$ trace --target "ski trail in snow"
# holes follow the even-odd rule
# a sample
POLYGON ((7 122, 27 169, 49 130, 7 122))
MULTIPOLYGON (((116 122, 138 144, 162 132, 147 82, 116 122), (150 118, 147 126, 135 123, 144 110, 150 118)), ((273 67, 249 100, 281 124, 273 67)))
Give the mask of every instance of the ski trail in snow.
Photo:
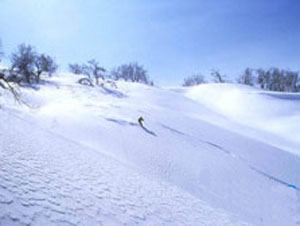
MULTIPOLYGON (((300 191, 300 188, 299 188, 296 186, 282 180, 271 175, 267 173, 248 163, 247 160, 244 159, 234 154, 230 151, 217 144, 213 143, 209 141, 204 140, 197 138, 203 143, 205 143, 213 147, 217 150, 221 151, 226 154, 231 156, 232 157, 241 161, 248 165, 249 168, 262 176, 263 176, 268 179, 272 180, 278 183, 287 187, 292 188, 298 191, 300 191)), ((161 124, 162 127, 171 131, 176 134, 181 135, 189 136, 190 138, 194 138, 193 137, 176 129, 175 129, 163 124, 161 124)))
POLYGON ((108 121, 111 122, 124 126, 132 126, 141 127, 143 130, 144 131, 149 134, 156 137, 157 135, 156 133, 148 129, 144 126, 141 126, 137 123, 132 122, 124 120, 118 119, 108 118, 104 118, 108 121))
POLYGON ((279 183, 288 187, 293 188, 298 191, 300 191, 300 189, 294 185, 288 183, 275 177, 264 172, 250 165, 249 166, 250 168, 260 174, 270 179, 271 180, 275 181, 279 183))
POLYGON ((148 129, 144 126, 141 126, 142 129, 147 133, 151 135, 156 137, 158 135, 156 133, 148 129))
POLYGON ((216 144, 206 141, 204 141, 204 142, 229 155, 233 157, 234 158, 238 159, 238 160, 243 162, 248 165, 248 167, 252 170, 269 179, 281 184, 290 188, 294 188, 295 190, 300 191, 300 188, 296 187, 296 186, 282 180, 266 173, 264 171, 260 170, 254 166, 249 164, 246 160, 236 155, 220 146, 216 144))
POLYGON ((175 129, 163 124, 159 124, 164 128, 167 129, 174 133, 181 135, 185 135, 187 134, 183 133, 180 131, 176 129, 175 129))

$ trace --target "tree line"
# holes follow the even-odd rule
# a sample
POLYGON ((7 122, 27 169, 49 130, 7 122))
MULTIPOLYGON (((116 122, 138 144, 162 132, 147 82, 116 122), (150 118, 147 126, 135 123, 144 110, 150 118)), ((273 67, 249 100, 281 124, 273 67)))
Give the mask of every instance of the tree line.
MULTIPOLYGON (((271 91, 290 92, 300 92, 300 76, 298 71, 294 71, 287 69, 281 69, 274 67, 267 69, 258 69, 246 68, 242 74, 237 78, 236 82, 241 84, 258 87, 262 89, 271 91)), ((191 76, 184 79, 183 86, 193 86, 198 85, 203 83, 207 83, 207 82, 202 74, 196 74, 191 76)), ((221 83, 230 82, 226 80, 226 76, 221 74, 218 70, 213 70, 210 75, 212 76, 214 82, 221 83)))
MULTIPOLYGON (((40 83, 42 74, 50 76, 57 71, 58 65, 53 57, 43 53, 39 53, 33 45, 20 44, 14 52, 10 56, 10 67, 5 69, 0 69, 0 84, 3 88, 3 84, 8 82, 33 84, 34 83, 40 83)), ((94 85, 99 85, 100 80, 110 79, 117 80, 123 80, 133 82, 143 83, 147 85, 153 85, 153 81, 150 80, 147 72, 141 64, 135 63, 124 64, 114 68, 110 71, 106 69, 95 59, 90 59, 87 63, 77 64, 79 63, 69 64, 69 71, 75 74, 84 75, 89 82, 94 85)), ((0 44, 0 63, 1 61, 1 56, 3 56, 3 52, 1 52, 1 42, 0 44)))
POLYGON ((73 74, 86 75, 90 84, 92 85, 94 84, 99 85, 99 81, 100 79, 104 80, 108 78, 116 81, 121 80, 133 82, 143 83, 147 85, 153 85, 153 81, 150 81, 147 71, 142 66, 135 62, 135 63, 124 64, 115 68, 110 71, 108 71, 103 67, 99 65, 98 61, 93 59, 86 62, 88 63, 79 64, 77 63, 73 64, 69 64, 69 71, 73 73, 73 74))
MULTIPOLYGON (((11 87, 8 82, 19 83, 17 84, 25 83, 29 84, 36 83, 40 83, 42 74, 50 76, 57 71, 58 66, 54 58, 44 53, 39 53, 32 45, 20 44, 14 52, 10 56, 10 67, 5 69, 0 69, 0 87, 3 88, 11 87)), ((149 85, 153 85, 153 81, 150 80, 147 72, 142 65, 139 65, 136 61, 135 63, 123 64, 110 70, 105 69, 97 60, 91 59, 85 63, 79 64, 77 63, 69 64, 69 71, 73 73, 86 76, 83 81, 88 81, 88 84, 93 85, 99 85, 101 80, 111 79, 116 81, 119 80, 142 83, 149 85)), ((286 69, 281 69, 275 67, 267 69, 258 69, 246 68, 243 73, 238 76, 236 83, 258 87, 265 90, 287 92, 300 92, 300 79, 299 72, 286 69)), ((200 73, 188 77, 184 79, 183 86, 192 86, 204 83, 207 83, 204 76, 200 73)), ((222 74, 217 70, 212 70, 210 74, 214 83, 222 83, 229 82, 224 74, 222 74)), ((0 41, 0 62, 3 55, 0 41)))

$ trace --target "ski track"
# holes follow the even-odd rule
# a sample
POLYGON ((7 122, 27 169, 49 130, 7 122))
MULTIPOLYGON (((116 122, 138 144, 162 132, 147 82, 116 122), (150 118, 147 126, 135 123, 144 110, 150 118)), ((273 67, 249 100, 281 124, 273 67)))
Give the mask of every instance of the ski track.
MULTIPOLYGON (((268 179, 272 180, 280 184, 290 188, 294 188, 295 190, 300 191, 300 188, 294 185, 284 181, 269 174, 265 172, 250 164, 244 159, 234 154, 228 150, 217 144, 207 141, 199 139, 202 143, 205 143, 215 148, 216 149, 221 151, 228 155, 241 161, 248 165, 248 167, 252 170, 268 179)), ((181 132, 168 126, 161 124, 162 127, 171 131, 175 133, 176 134, 188 136, 191 138, 192 136, 189 135, 181 132)))
POLYGON ((0 225, 6 226, 15 225, 128 225, 247 225, 246 223, 236 222, 234 216, 230 217, 221 210, 212 209, 207 204, 176 188, 163 182, 157 183, 125 167, 121 163, 78 144, 69 142, 62 138, 37 128, 14 117, 7 117, 1 113, 1 118, 7 118, 7 123, 0 125, 1 131, 5 131, 5 138, 3 132, 0 132, 0 225), (25 139, 22 134, 32 134, 25 139), (45 136, 49 139, 38 139, 45 136))
POLYGON ((251 165, 244 159, 234 154, 220 146, 216 144, 209 142, 206 141, 204 142, 214 147, 219 150, 220 150, 229 155, 247 164, 250 169, 267 178, 287 187, 289 187, 293 188, 298 191, 300 191, 300 189, 294 185, 290 184, 289 183, 282 180, 273 176, 268 174, 252 165, 251 165))
MULTIPOLYGON (((296 191, 298 197, 300 194, 300 188, 295 185, 288 182, 272 175, 268 173, 251 163, 244 157, 239 156, 238 153, 234 153, 220 144, 206 140, 200 139, 190 135, 190 134, 178 130, 165 125, 160 125, 164 128, 168 130, 173 132, 175 134, 181 136, 185 136, 192 140, 197 140, 202 143, 208 144, 209 146, 213 147, 214 150, 221 152, 230 157, 240 162, 247 167, 252 171, 259 175, 259 176, 271 181, 273 182, 271 183, 277 184, 288 189, 292 189, 296 191)), ((292 218, 295 218, 295 222, 290 222, 285 225, 296 225, 300 224, 299 217, 300 209, 298 203, 296 209, 296 215, 292 218)), ((264 222, 265 219, 261 216, 259 225, 270 225, 271 222, 265 223, 264 222)), ((282 152, 284 153, 283 149, 282 152)), ((267 186, 266 189, 268 189, 267 186)))

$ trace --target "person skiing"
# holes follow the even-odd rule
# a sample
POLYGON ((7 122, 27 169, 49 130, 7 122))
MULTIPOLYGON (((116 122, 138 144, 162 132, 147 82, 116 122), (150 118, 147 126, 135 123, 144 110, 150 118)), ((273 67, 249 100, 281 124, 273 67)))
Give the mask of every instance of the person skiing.
POLYGON ((144 121, 143 117, 139 117, 138 122, 139 123, 142 128, 143 126, 143 121, 144 121))

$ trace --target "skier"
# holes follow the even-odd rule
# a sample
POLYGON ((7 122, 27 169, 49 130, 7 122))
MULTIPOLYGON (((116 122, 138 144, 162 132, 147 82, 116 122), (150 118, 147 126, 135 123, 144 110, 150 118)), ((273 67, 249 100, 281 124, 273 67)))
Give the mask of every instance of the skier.
POLYGON ((139 123, 142 128, 143 126, 143 121, 144 121, 143 117, 139 117, 138 122, 139 123))

